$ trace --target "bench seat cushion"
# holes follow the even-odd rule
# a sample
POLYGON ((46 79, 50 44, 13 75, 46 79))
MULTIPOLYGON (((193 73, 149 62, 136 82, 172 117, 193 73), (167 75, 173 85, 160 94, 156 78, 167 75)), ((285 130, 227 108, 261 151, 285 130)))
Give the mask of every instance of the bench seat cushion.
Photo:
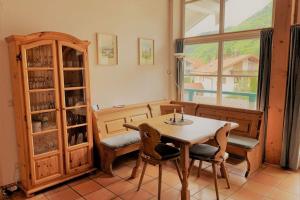
POLYGON ((260 142, 256 139, 242 136, 231 134, 230 134, 228 138, 228 144, 235 146, 242 147, 240 148, 252 149, 260 142))
POLYGON ((103 139, 102 142, 105 145, 113 149, 124 147, 132 144, 139 143, 140 141, 140 135, 138 131, 131 131, 129 132, 124 134, 111 137, 103 139))

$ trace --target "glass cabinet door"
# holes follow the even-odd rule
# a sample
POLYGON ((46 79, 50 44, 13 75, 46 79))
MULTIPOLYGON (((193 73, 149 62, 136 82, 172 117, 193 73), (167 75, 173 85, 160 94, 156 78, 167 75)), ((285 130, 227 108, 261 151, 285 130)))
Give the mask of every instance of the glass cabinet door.
MULTIPOLYGON (((67 171, 72 171, 72 168, 82 167, 89 163, 79 162, 71 158, 72 151, 79 149, 89 149, 89 144, 91 131, 90 122, 90 113, 88 99, 89 96, 87 84, 88 84, 87 75, 86 50, 81 48, 80 47, 70 43, 63 43, 59 43, 59 56, 60 68, 61 90, 62 103, 64 123, 65 143, 67 161, 67 171), (78 163, 78 167, 73 163, 78 163)), ((81 160, 90 160, 90 153, 82 154, 85 158, 77 157, 81 160)))
POLYGON ((60 117, 59 107, 60 108, 57 66, 56 57, 56 46, 54 41, 48 40, 50 41, 41 41, 22 46, 22 64, 23 68, 24 82, 26 104, 27 121, 29 136, 30 152, 32 156, 31 164, 36 167, 33 171, 35 184, 61 175, 62 169, 62 151, 60 117), (45 165, 41 168, 41 163, 48 163, 48 158, 51 157, 51 162, 55 161, 55 170, 51 169, 47 170, 50 165, 45 165), (44 162, 40 162, 42 158, 44 162), (39 175, 35 173, 41 173, 39 175))

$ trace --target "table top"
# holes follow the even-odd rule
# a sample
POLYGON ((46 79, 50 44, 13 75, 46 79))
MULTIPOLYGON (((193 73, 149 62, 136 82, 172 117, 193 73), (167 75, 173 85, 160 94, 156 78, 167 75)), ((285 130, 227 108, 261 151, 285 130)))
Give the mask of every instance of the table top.
MULTIPOLYGON (((163 115, 156 117, 143 120, 136 121, 124 124, 123 126, 131 129, 138 130, 138 126, 143 123, 147 123, 151 126, 157 129, 162 135, 180 142, 186 143, 191 145, 197 143, 205 142, 211 138, 213 138, 217 130, 225 125, 225 123, 231 123, 231 129, 237 128, 239 126, 237 123, 218 120, 200 117, 189 115, 184 114, 184 119, 187 119, 193 121, 193 123, 188 125, 173 125, 165 123, 166 120, 170 120, 170 118, 173 118, 173 114, 166 114, 168 115, 163 115)), ((176 118, 180 119, 182 114, 176 114, 176 118)))

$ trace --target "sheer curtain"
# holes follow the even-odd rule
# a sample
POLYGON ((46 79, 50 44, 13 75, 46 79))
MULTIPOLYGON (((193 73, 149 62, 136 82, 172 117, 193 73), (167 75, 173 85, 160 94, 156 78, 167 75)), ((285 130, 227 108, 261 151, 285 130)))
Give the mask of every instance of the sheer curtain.
POLYGON ((291 30, 290 53, 287 83, 286 97, 285 114, 284 124, 283 141, 282 151, 281 158, 281 166, 286 168, 290 168, 295 170, 299 168, 300 164, 300 105, 299 107, 300 101, 300 41, 300 25, 295 25, 297 26, 292 26, 291 30))

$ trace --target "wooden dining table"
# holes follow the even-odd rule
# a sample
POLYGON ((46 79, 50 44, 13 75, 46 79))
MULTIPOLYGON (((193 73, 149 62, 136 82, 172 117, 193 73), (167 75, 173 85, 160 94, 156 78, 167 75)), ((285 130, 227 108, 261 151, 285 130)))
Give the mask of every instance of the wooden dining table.
MULTIPOLYGON (((203 143, 213 138, 217 130, 225 125, 225 123, 231 123, 231 129, 237 128, 239 126, 237 123, 218 120, 195 116, 189 115, 184 114, 183 119, 190 123, 181 123, 177 124, 172 123, 173 117, 174 119, 174 114, 168 114, 143 120, 135 121, 124 124, 124 127, 135 130, 139 130, 138 126, 143 123, 146 123, 158 130, 162 136, 166 137, 170 140, 175 142, 179 144, 181 153, 180 158, 181 162, 182 174, 183 177, 182 182, 181 199, 186 200, 190 200, 190 193, 188 183, 189 154, 189 147, 194 144, 203 143)), ((135 178, 141 161, 140 155, 137 160, 136 165, 132 172, 131 178, 135 178)), ((182 115, 177 113, 176 116, 177 121, 181 120, 182 115)))

